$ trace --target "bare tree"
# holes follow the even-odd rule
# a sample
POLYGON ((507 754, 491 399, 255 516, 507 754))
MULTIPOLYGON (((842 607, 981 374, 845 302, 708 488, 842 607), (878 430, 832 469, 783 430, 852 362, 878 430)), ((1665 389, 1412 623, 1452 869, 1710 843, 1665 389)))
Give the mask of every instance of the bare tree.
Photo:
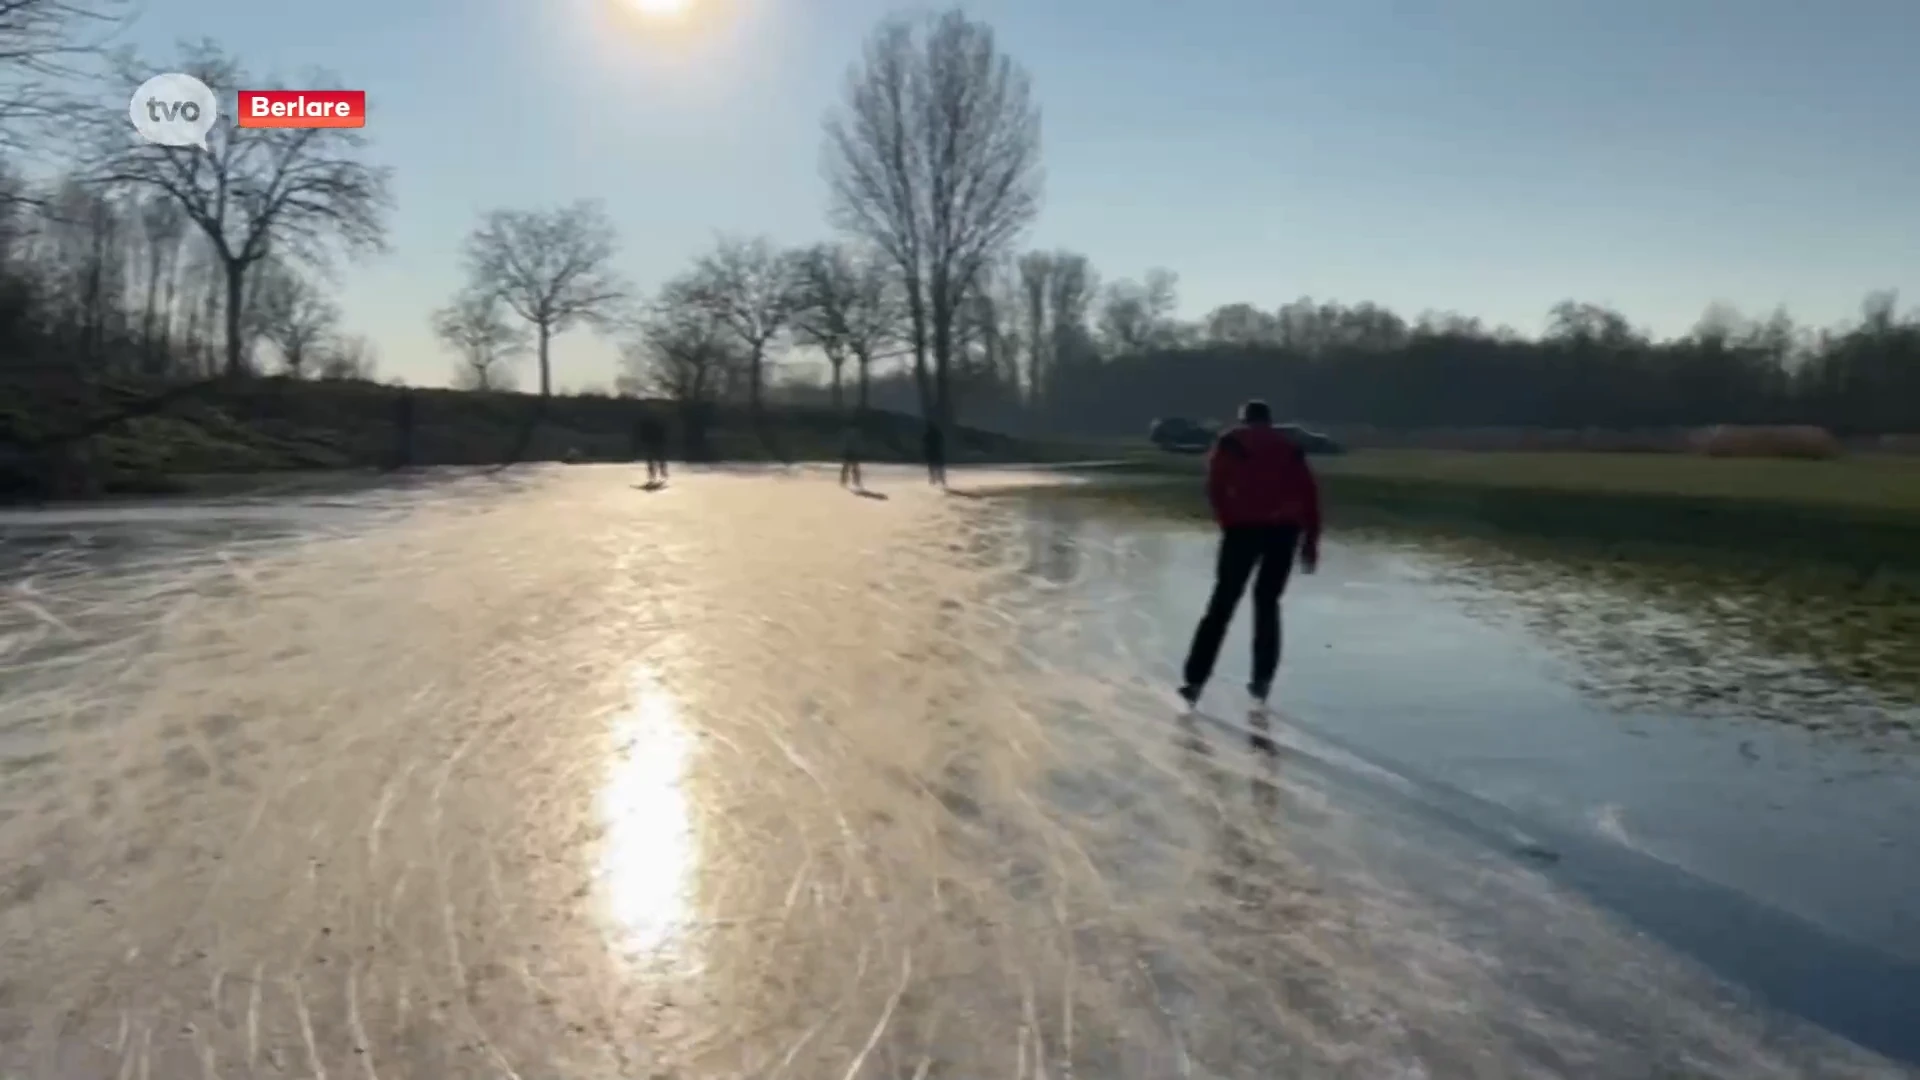
MULTIPOLYGON (((134 12, 131 0, 0 0, 0 149, 15 157, 41 148, 47 135, 63 136, 69 133, 51 125, 99 108, 97 101, 80 99, 69 90, 78 77, 92 74, 84 69, 134 12)), ((0 193, 0 199, 26 193, 9 190, 0 193)))
POLYGON ((72 332, 68 345, 81 364, 93 368, 107 365, 106 345, 109 339, 118 337, 125 321, 128 223, 120 201, 111 193, 70 181, 60 185, 42 205, 44 235, 56 302, 64 308, 72 332))
POLYGON ((1108 286, 1102 293, 1098 318, 1100 338, 1104 347, 1112 354, 1136 353, 1172 344, 1177 335, 1175 312, 1177 305, 1177 274, 1162 268, 1149 270, 1144 283, 1124 279, 1108 286))
POLYGON ((365 336, 354 335, 336 338, 329 342, 318 367, 318 377, 324 380, 339 381, 374 381, 378 366, 377 350, 365 336))
POLYGON ((844 249, 835 245, 819 244, 798 254, 801 301, 795 313, 795 337, 799 343, 819 348, 828 362, 833 408, 838 411, 844 408, 843 371, 850 354, 846 341, 848 318, 846 308, 852 273, 851 262, 844 249))
POLYGON ((186 309, 185 345, 196 375, 209 376, 218 372, 219 366, 215 344, 216 327, 221 321, 222 298, 226 295, 225 274, 211 240, 197 228, 186 244, 187 255, 182 302, 186 309))
POLYGON ((472 291, 498 296, 514 313, 531 324, 535 332, 541 398, 552 396, 550 348, 552 338, 579 324, 605 325, 628 292, 610 265, 616 250, 616 232, 599 202, 583 200, 558 209, 543 211, 498 210, 490 213, 468 239, 467 256, 472 291))
POLYGON ((1017 400, 1019 384, 1019 354, 1021 335, 1018 326, 1022 297, 1016 269, 1010 260, 1000 259, 983 266, 966 298, 959 326, 959 335, 973 387, 990 389, 997 404, 1017 400), (977 360, 972 353, 975 345, 980 348, 977 360))
POLYGON ((1024 72, 997 50, 991 29, 954 10, 929 20, 889 19, 869 39, 862 62, 851 72, 842 109, 826 123, 827 165, 835 223, 884 251, 901 275, 915 357, 915 375, 927 417, 945 426, 952 418, 949 384, 956 314, 981 265, 1002 254, 1037 215, 1040 190, 1039 113, 1024 72))
POLYGON ((20 259, 30 254, 28 248, 33 238, 34 224, 30 212, 33 207, 33 185, 9 162, 0 158, 0 265, 17 266, 20 259))
POLYGON ((514 392, 520 390, 521 382, 519 369, 509 363, 497 363, 484 370, 463 362, 456 365, 450 385, 457 389, 482 392, 514 392))
POLYGON ((868 253, 857 253, 845 246, 822 244, 804 251, 799 258, 801 302, 794 319, 801 341, 820 348, 830 364, 832 400, 836 411, 843 408, 843 368, 850 359, 856 363, 858 390, 857 407, 863 413, 868 409, 872 365, 902 340, 904 312, 889 264, 868 253))
POLYGON ((508 389, 513 373, 504 365, 524 354, 528 345, 526 332, 507 322, 500 297, 494 293, 469 291, 456 298, 452 304, 434 313, 432 321, 435 335, 460 356, 459 380, 462 385, 478 390, 508 389))
MULTIPOLYGON (((225 369, 230 376, 243 373, 246 338, 245 314, 249 272, 270 256, 323 266, 336 251, 361 252, 384 250, 385 216, 390 207, 390 170, 360 161, 364 139, 353 129, 246 128, 219 122, 208 135, 209 150, 149 145, 134 139, 122 116, 101 117, 88 174, 93 181, 165 193, 208 239, 222 271, 225 288, 225 369)), ((209 42, 187 49, 178 69, 201 79, 223 96, 224 108, 233 109, 237 88, 252 84, 238 64, 209 42)), ((122 59, 118 72, 129 93, 151 69, 130 55, 122 59)), ((316 75, 317 85, 333 81, 316 75)))
POLYGON ((145 262, 143 268, 145 292, 141 325, 141 349, 143 366, 151 373, 159 369, 162 359, 170 351, 172 311, 183 239, 188 222, 178 203, 163 195, 149 196, 141 205, 140 222, 145 262))
POLYGON ((1033 251, 1019 257, 1017 266, 1026 325, 1027 366, 1026 381, 1028 410, 1037 413, 1042 404, 1048 377, 1047 367, 1050 354, 1050 344, 1048 299, 1052 295, 1053 255, 1043 251, 1033 251))
POLYGON ((1050 376, 1057 378, 1098 359, 1097 345, 1088 323, 1089 309, 1099 290, 1099 275, 1085 255, 1060 250, 1052 255, 1047 304, 1050 319, 1049 334, 1050 376))
POLYGON ((340 321, 340 310, 318 290, 311 281, 293 268, 277 262, 267 262, 256 275, 258 290, 251 314, 260 335, 273 344, 280 353, 286 372, 296 379, 305 376, 318 346, 332 335, 340 321))
POLYGON ((896 282, 889 277, 885 264, 870 256, 862 256, 855 264, 849 283, 845 340, 853 355, 857 376, 857 408, 863 414, 869 410, 873 369, 878 362, 903 355, 901 346, 906 337, 905 314, 896 282))
POLYGON ((714 251, 701 259, 687 285, 691 301, 704 307, 739 340, 745 351, 749 408, 754 418, 761 416, 768 348, 789 325, 801 302, 800 277, 794 258, 764 238, 748 240, 722 237, 714 251))
POLYGON ((1248 303, 1233 303, 1218 307, 1203 318, 1203 337, 1209 344, 1225 344, 1241 346, 1270 345, 1280 339, 1279 322, 1276 316, 1248 303))
POLYGON ((667 283, 638 322, 635 337, 622 348, 622 385, 634 390, 647 389, 686 405, 704 405, 712 401, 729 369, 745 363, 738 334, 705 300, 704 286, 696 274, 667 283))

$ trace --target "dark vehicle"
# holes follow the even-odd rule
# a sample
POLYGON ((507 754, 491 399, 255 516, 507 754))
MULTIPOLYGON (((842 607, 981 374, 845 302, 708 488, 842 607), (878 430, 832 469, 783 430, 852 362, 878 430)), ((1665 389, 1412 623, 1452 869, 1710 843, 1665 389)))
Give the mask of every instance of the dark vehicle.
POLYGON ((1344 447, 1329 435, 1312 431, 1298 424, 1276 424, 1276 429, 1298 445, 1306 455, 1338 455, 1346 452, 1344 447))
POLYGON ((1202 453, 1208 450, 1217 434, 1214 427, 1184 418, 1173 417, 1156 419, 1149 428, 1149 439, 1157 447, 1165 451, 1181 453, 1202 453))
MULTIPOLYGON (((1156 419, 1150 427, 1149 438, 1156 447, 1169 452, 1182 453, 1205 453, 1219 433, 1217 426, 1176 417, 1156 419)), ((1293 441, 1307 454, 1314 456, 1344 454, 1346 449, 1329 435, 1310 430, 1299 424, 1279 424, 1275 428, 1293 441)))

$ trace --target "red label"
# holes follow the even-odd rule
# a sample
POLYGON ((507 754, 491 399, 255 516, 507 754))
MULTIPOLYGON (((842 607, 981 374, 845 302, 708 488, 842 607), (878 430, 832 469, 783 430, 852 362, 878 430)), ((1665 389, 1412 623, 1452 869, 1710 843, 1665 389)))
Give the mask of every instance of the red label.
POLYGON ((240 127, 263 128, 361 128, 366 124, 366 92, 341 90, 260 90, 239 92, 237 122, 240 127))

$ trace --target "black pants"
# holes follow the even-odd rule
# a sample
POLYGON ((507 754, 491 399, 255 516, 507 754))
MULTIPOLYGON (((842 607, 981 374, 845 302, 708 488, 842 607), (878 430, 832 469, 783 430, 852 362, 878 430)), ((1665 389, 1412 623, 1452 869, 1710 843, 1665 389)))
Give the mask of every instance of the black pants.
POLYGON ((649 480, 666 480, 668 476, 668 462, 663 452, 649 451, 647 458, 649 480))
POLYGON ((1252 683, 1260 687, 1269 687, 1277 669, 1281 651, 1280 599, 1289 578, 1299 539, 1299 530, 1292 526, 1236 526, 1223 529, 1219 546, 1215 584, 1205 612, 1195 632, 1183 672, 1187 686, 1203 686, 1210 678, 1223 640, 1250 576, 1254 578, 1253 589, 1254 622, 1252 683))

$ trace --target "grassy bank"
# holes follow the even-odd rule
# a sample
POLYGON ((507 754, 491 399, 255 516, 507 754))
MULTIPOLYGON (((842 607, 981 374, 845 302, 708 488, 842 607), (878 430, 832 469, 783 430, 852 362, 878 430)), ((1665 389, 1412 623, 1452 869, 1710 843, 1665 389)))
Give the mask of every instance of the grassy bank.
MULTIPOLYGON (((1897 705, 1920 703, 1920 517, 1913 486, 1920 468, 1869 461, 1824 463, 1826 484, 1814 484, 1799 462, 1687 460, 1671 473, 1596 455, 1547 455, 1567 461, 1483 460, 1520 455, 1401 455, 1356 455, 1320 468, 1334 532, 1396 546, 1498 588, 1548 641, 1579 657, 1599 695, 1628 707, 1658 702, 1766 716, 1805 727, 1887 734, 1910 731, 1910 714, 1844 707, 1824 686, 1864 686, 1897 705), (1838 682, 1800 680, 1803 664, 1838 682), (1666 612, 1684 617, 1684 632, 1660 621, 1666 612), (1785 665, 1754 663, 1753 657, 1784 658, 1785 665)), ((1189 462, 1095 479, 1063 492, 1102 503, 1114 514, 1202 519, 1208 514, 1196 468, 1189 462)))
MULTIPOLYGON (((669 403, 590 396, 540 400, 530 395, 430 389, 411 390, 411 424, 403 422, 402 388, 359 382, 302 382, 276 378, 180 385, 135 382, 91 383, 57 376, 0 380, 0 500, 184 491, 196 477, 388 468, 400 465, 483 465, 546 460, 624 461, 634 457, 633 429, 644 408, 665 419, 674 458, 705 461, 822 460, 837 457, 845 420, 831 409, 770 407, 759 423, 736 407, 693 413, 669 403)), ((949 452, 956 463, 1057 460, 1049 446, 964 428, 955 434, 949 452)), ((921 428, 917 418, 878 411, 867 423, 867 453, 875 461, 911 460, 918 454, 921 428)))
MULTIPOLYGON (((1870 455, 1825 462, 1631 454, 1368 451, 1316 461, 1332 519, 1347 523, 1421 525, 1462 533, 1531 536, 1624 553, 1691 555, 1717 562, 1738 557, 1870 578, 1890 574, 1920 576, 1920 459, 1870 455)), ((1129 482, 1096 486, 1105 497, 1152 503, 1165 512, 1205 514, 1198 459, 1171 456, 1136 459, 1129 482)))

